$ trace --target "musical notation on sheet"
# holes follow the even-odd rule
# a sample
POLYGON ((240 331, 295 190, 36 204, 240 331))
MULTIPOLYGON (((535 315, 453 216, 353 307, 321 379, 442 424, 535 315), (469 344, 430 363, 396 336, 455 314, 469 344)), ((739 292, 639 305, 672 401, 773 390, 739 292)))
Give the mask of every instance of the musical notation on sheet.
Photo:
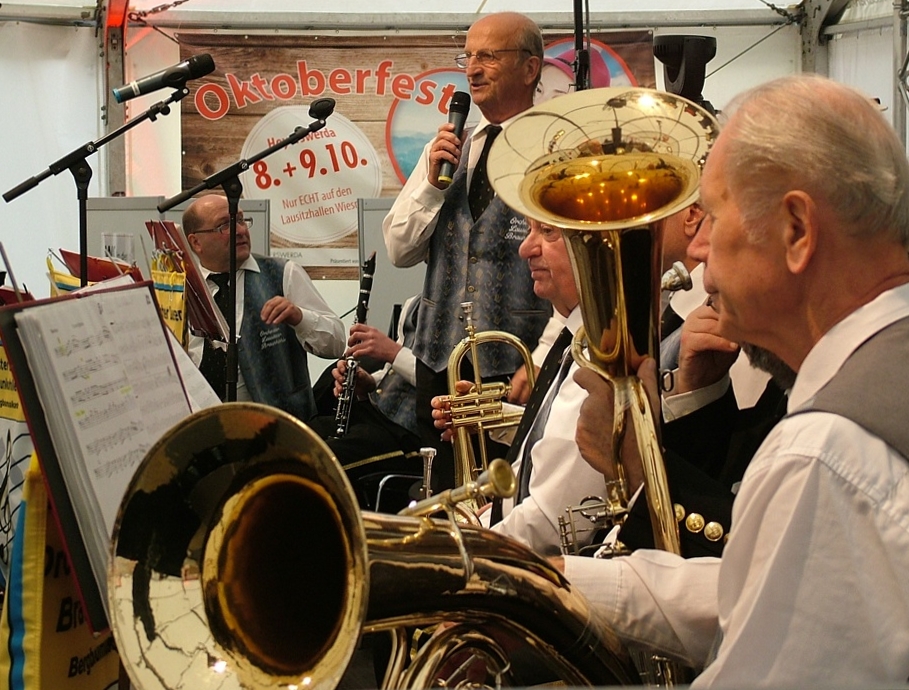
POLYGON ((69 421, 51 429, 52 436, 66 437, 65 445, 74 455, 76 469, 91 501, 96 505, 107 534, 111 532, 119 503, 130 478, 144 455, 163 433, 189 414, 189 408, 163 326, 147 289, 129 289, 89 294, 77 299, 33 307, 16 316, 24 340, 30 340, 29 359, 36 350, 43 352, 47 361, 31 369, 46 372, 46 381, 37 383, 43 406, 58 408, 46 415, 69 421))

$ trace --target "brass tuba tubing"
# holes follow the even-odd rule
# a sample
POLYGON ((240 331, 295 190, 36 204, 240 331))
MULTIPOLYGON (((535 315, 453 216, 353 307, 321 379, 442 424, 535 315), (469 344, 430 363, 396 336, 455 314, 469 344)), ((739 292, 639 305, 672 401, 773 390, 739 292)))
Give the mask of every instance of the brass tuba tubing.
POLYGON ((678 527, 670 501, 655 417, 635 371, 646 356, 658 357, 659 295, 662 257, 660 226, 656 223, 696 201, 700 169, 720 127, 708 111, 682 97, 643 88, 617 87, 587 90, 555 98, 526 110, 504 128, 489 153, 488 172, 493 187, 504 203, 527 216, 562 229, 575 276, 584 326, 576 337, 572 352, 579 365, 591 368, 613 383, 615 394, 613 442, 616 481, 608 488, 612 514, 624 514, 628 499, 620 450, 629 425, 635 430, 657 547, 679 553, 678 527))
POLYGON ((634 684, 637 675, 620 643, 593 615, 588 603, 550 563, 515 541, 491 531, 471 526, 460 526, 461 535, 472 562, 472 575, 468 578, 448 522, 427 518, 420 519, 365 513, 364 521, 370 558, 371 593, 364 632, 392 630, 405 625, 426 626, 445 621, 500 630, 520 640, 529 642, 551 669, 569 686, 634 684), (433 554, 431 559, 416 554, 433 554))
MULTIPOLYGON (((361 634, 448 621, 499 631, 530 644, 570 685, 607 685, 634 682, 636 673, 626 651, 608 629, 596 621, 586 600, 547 562, 517 542, 486 530, 428 518, 361 513, 342 469, 324 442, 300 422, 277 409, 251 403, 229 403, 193 414, 169 432, 150 450, 128 489, 115 522, 108 582, 109 609, 116 642, 133 684, 143 690, 210 687, 258 689, 276 687, 336 688, 361 634)), ((436 673, 435 661, 426 660, 427 668, 409 668, 405 677, 421 684, 436 673)), ((418 687, 398 684, 400 669, 391 672, 390 687, 418 687)), ((432 659, 445 658, 435 643, 432 659)))
MULTIPOLYGON (((658 357, 659 289, 661 238, 659 227, 646 226, 601 231, 563 230, 577 283, 584 326, 576 336, 571 352, 579 365, 590 368, 611 382, 614 388, 613 447, 619 449, 630 424, 634 428, 638 451, 642 459, 646 494, 657 548, 680 554, 678 528, 668 491, 668 485, 657 431, 658 425, 640 381, 634 374, 645 356, 658 357)), ((617 479, 614 511, 621 513, 630 499, 620 455, 614 464, 617 479)))

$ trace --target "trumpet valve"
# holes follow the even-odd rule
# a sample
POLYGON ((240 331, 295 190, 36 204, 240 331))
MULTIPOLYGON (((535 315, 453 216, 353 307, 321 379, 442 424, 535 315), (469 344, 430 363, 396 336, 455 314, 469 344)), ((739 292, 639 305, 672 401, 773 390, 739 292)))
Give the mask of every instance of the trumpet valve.
POLYGON ((469 392, 458 396, 450 396, 450 407, 452 427, 474 426, 481 423, 487 427, 491 423, 501 423, 505 418, 502 400, 510 388, 508 384, 496 382, 482 384, 477 391, 476 387, 469 392))

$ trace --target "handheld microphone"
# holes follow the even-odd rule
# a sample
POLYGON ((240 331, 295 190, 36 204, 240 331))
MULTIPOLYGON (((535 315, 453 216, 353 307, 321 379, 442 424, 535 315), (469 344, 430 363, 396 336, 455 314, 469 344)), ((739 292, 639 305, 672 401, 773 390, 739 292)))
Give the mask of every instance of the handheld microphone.
MULTIPOLYGON (((449 123, 454 124, 454 133, 456 137, 461 138, 471 103, 469 93, 458 91, 453 94, 449 109, 449 123)), ((441 166, 438 179, 440 183, 444 183, 446 187, 451 183, 455 167, 451 162, 444 161, 441 166)))
POLYGON ((171 87, 177 89, 183 88, 186 81, 207 75, 215 69, 214 61, 209 54, 194 56, 178 64, 156 73, 113 89, 113 95, 118 103, 122 103, 133 98, 150 93, 166 87, 171 87))

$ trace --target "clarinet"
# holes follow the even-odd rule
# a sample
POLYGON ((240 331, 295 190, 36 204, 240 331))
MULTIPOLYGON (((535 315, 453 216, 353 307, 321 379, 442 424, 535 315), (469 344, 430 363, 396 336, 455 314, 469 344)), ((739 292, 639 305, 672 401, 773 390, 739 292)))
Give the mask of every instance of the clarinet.
MULTIPOLYGON (((355 357, 347 357, 345 377, 338 400, 335 421, 335 437, 340 438, 344 436, 348 429, 353 404, 356 398, 355 389, 359 364, 355 357)), ((362 264, 361 273, 359 295, 354 323, 366 323, 368 307, 376 261, 376 253, 372 252, 371 256, 362 264)))

